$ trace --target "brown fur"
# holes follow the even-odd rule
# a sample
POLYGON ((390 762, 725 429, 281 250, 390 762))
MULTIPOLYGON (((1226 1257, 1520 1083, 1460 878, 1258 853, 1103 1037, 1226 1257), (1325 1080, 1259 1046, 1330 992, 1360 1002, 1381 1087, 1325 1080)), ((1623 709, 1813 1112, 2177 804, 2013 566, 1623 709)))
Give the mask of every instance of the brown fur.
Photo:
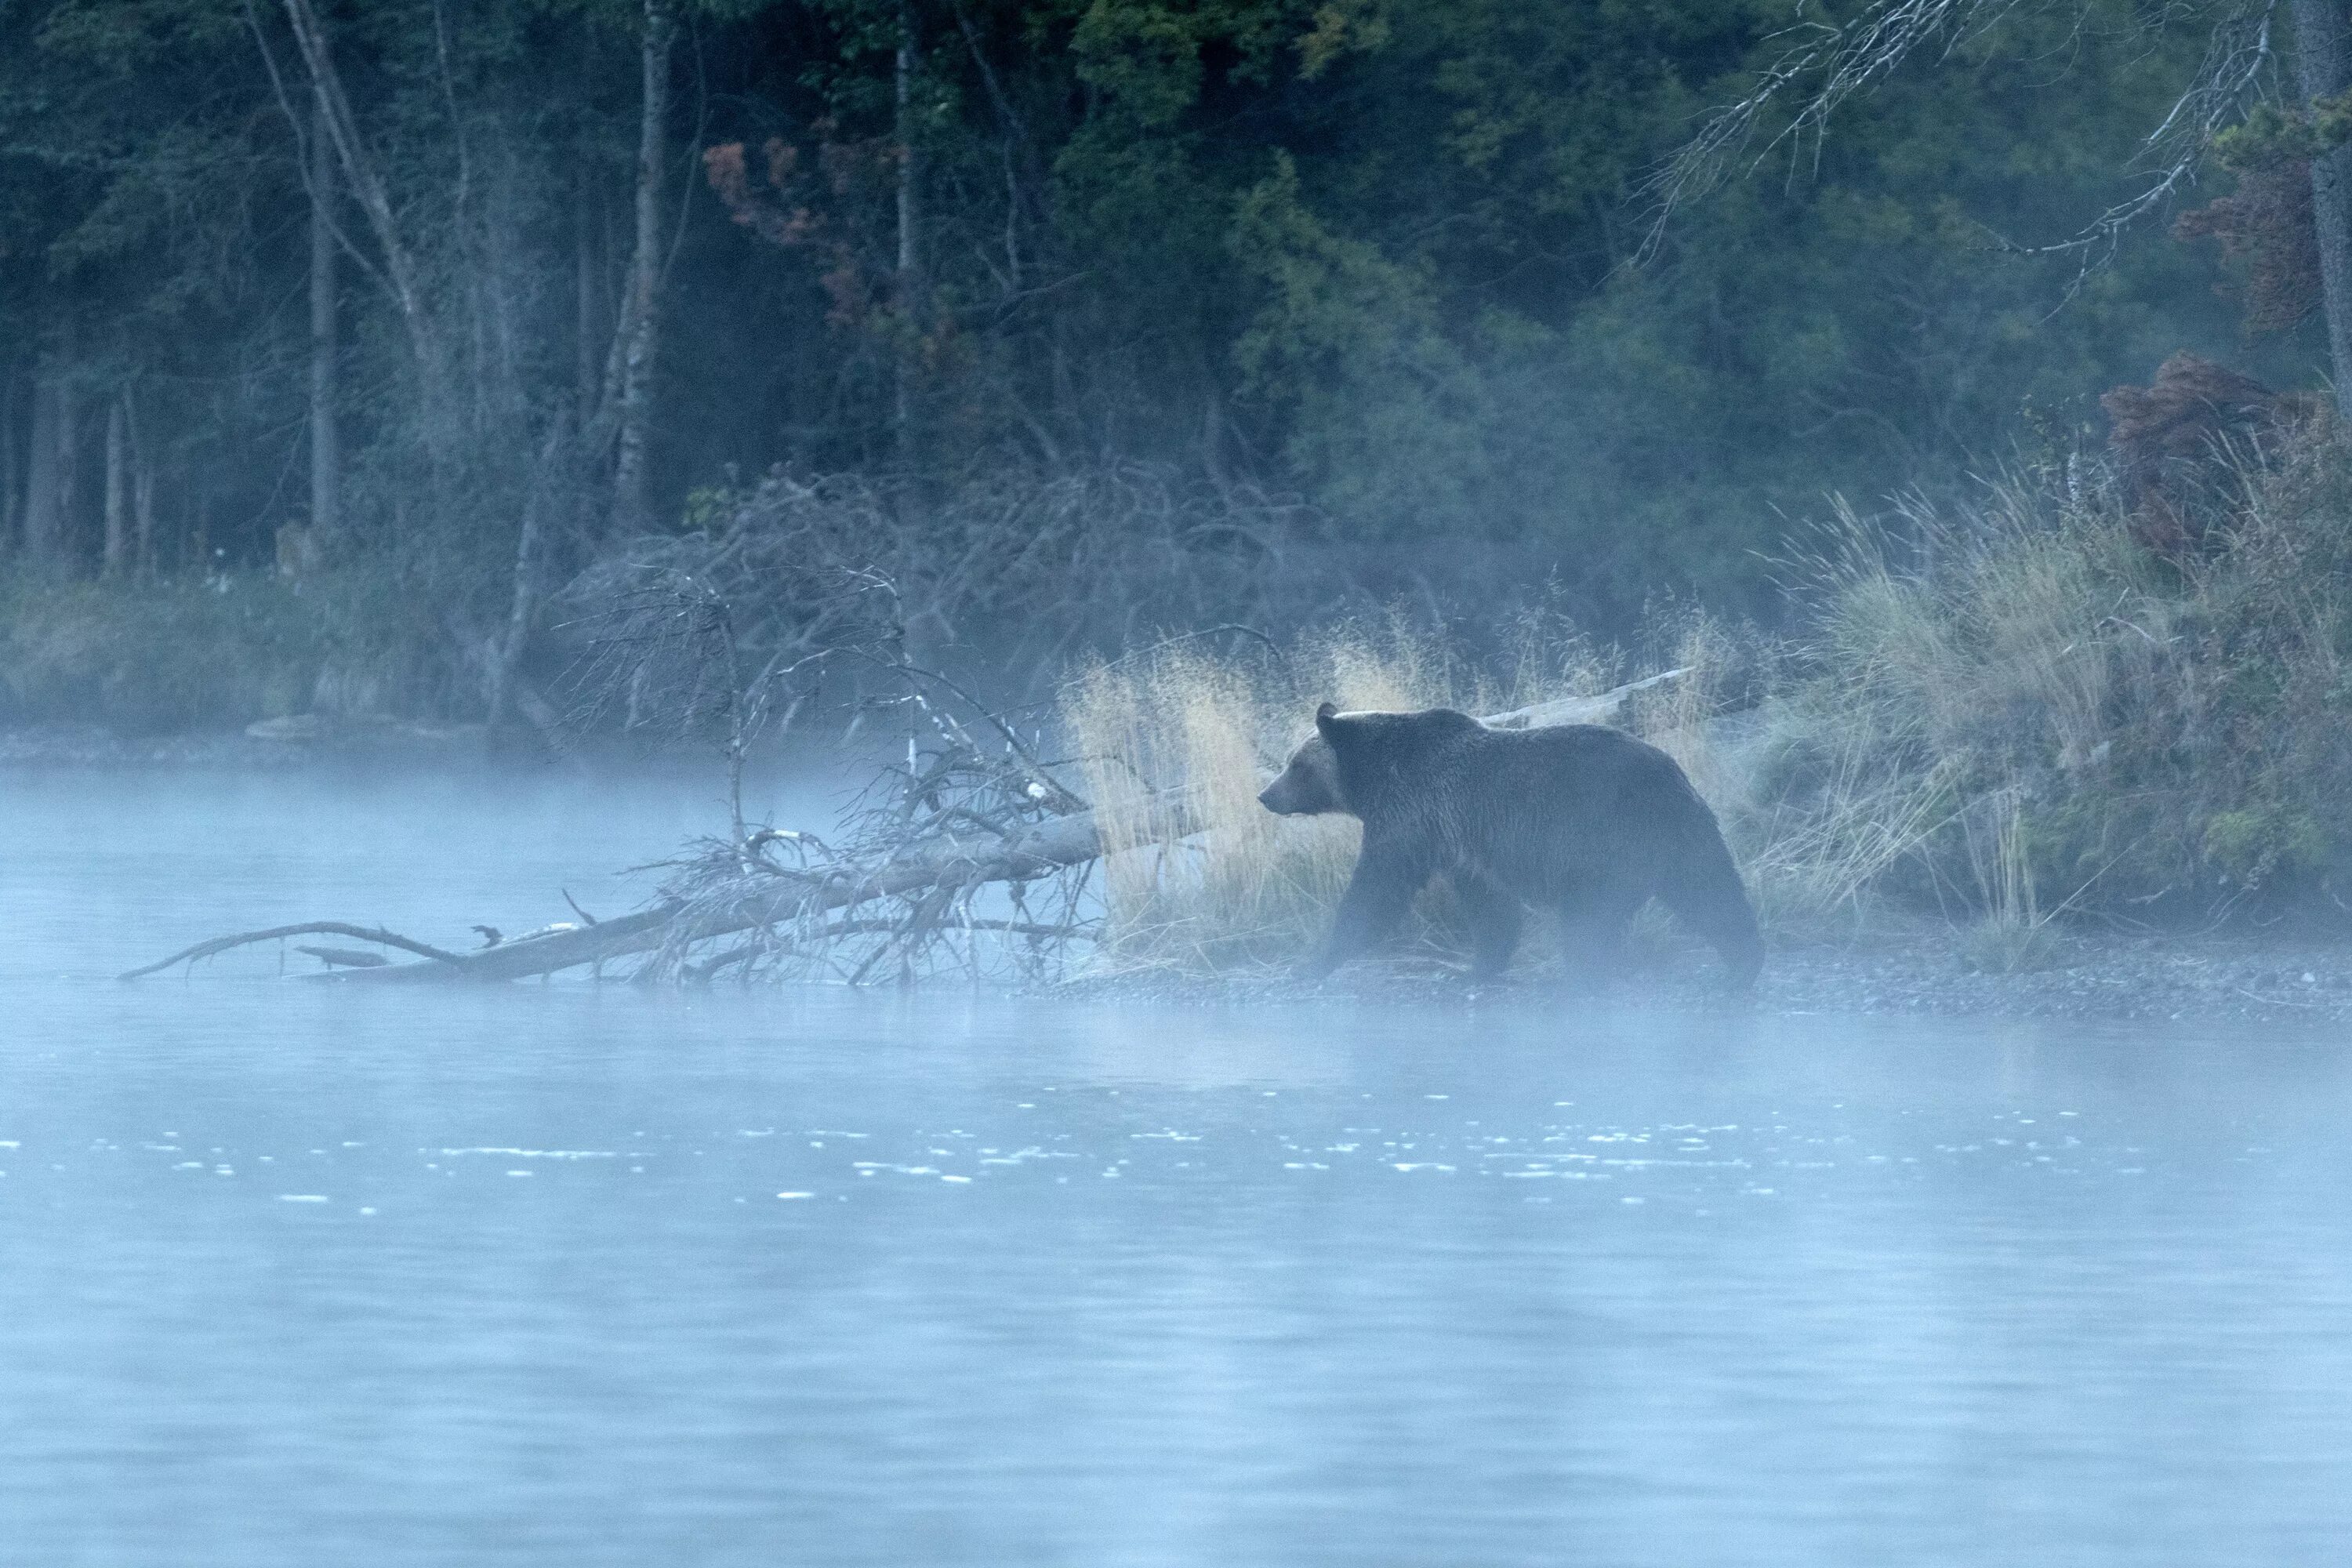
POLYGON ((1452 884, 1472 927, 1475 971, 1493 974, 1507 966, 1518 938, 1523 903, 1558 910, 1568 923, 1572 961, 1599 973, 1614 958, 1632 918, 1653 895, 1717 949, 1738 984, 1752 983, 1763 954, 1751 908, 1713 815, 1672 757, 1622 731, 1586 724, 1500 732, 1451 709, 1409 713, 1340 713, 1328 702, 1317 713, 1317 731, 1259 799, 1280 816, 1346 812, 1364 823, 1363 849, 1326 945, 1307 969, 1318 975, 1368 949, 1391 930, 1423 884, 1441 875, 1452 884))

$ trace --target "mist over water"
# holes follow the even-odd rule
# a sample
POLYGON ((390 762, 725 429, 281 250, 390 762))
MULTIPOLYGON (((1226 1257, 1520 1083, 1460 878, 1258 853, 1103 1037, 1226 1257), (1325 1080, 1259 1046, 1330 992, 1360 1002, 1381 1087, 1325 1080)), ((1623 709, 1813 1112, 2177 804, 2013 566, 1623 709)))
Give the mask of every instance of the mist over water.
MULTIPOLYGON (((353 767, 326 774, 36 773, 0 781, 0 890, 12 940, 0 957, 0 975, 111 975, 212 935, 321 919, 384 925, 419 940, 461 949, 478 944, 470 925, 488 923, 510 934, 579 917, 562 901, 565 889, 596 915, 623 912, 651 893, 657 877, 623 872, 672 857, 690 836, 727 830, 723 783, 710 768, 591 780, 551 767, 439 773, 353 767)), ((782 811, 785 821, 830 818, 829 796, 821 786, 759 789, 746 808, 782 811)), ((276 975, 281 958, 272 948, 226 955, 197 971, 200 977, 276 975)), ((288 951, 288 972, 317 972, 319 963, 288 951)), ((343 938, 301 940, 350 947, 343 938)))
POLYGON ((2352 1525, 2352 1265, 2340 1041, 1970 1022, 1675 1015, 1517 995, 1498 1005, 1139 1006, 1034 997, 523 985, 456 992, 279 984, 268 952, 127 987, 102 977, 213 932, 309 918, 352 918, 453 943, 477 920, 515 930, 634 897, 611 876, 719 819, 701 778, 600 784, 540 774, 474 779, 28 779, 0 784, 0 1564, 417 1563, 2332 1563, 2352 1525))

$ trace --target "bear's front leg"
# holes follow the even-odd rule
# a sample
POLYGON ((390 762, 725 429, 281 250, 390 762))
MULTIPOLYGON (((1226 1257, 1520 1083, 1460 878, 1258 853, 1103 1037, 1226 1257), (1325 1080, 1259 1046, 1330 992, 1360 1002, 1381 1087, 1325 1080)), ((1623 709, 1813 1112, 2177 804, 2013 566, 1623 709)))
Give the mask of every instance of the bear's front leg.
POLYGON ((1297 971, 1300 979, 1320 980, 1345 962, 1371 949, 1394 930, 1429 875, 1426 868, 1403 855, 1386 850, 1368 838, 1339 907, 1332 930, 1323 947, 1297 971))
POLYGON ((1522 931, 1522 905, 1516 895, 1494 880, 1472 871, 1455 871, 1451 878, 1471 939, 1470 977, 1482 980, 1497 978, 1507 969, 1522 931))

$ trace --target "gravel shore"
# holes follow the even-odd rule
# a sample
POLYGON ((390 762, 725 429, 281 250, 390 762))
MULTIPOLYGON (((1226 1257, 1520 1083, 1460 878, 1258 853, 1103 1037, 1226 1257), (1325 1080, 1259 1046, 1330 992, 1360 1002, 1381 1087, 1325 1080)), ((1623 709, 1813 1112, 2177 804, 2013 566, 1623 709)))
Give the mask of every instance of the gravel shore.
POLYGON ((0 772, 83 769, 184 769, 194 772, 270 773, 352 758, 411 759, 428 763, 473 759, 482 749, 480 725, 445 726, 394 720, 331 721, 304 715, 257 723, 243 730, 128 736, 97 724, 50 723, 0 729, 0 772))
MULTIPOLYGON (((1733 1008, 1793 1016, 1814 1014, 2352 1025, 2352 939, 2312 935, 2055 933, 2036 966, 2000 973, 1971 966, 1964 934, 1930 921, 1905 922, 1848 942, 1775 942, 1754 993, 1738 997, 1721 990, 1708 959, 1699 952, 1641 952, 1603 994, 1612 1005, 1691 1010, 1733 1008)), ((1061 988, 1077 994, 1198 1001, 1309 1004, 1319 1001, 1456 1000, 1467 1006, 1500 1000, 1572 996, 1539 961, 1493 984, 1472 985, 1461 973, 1434 962, 1399 957, 1353 963, 1318 985, 1271 976, 1209 980, 1150 973, 1079 980, 1061 988)))

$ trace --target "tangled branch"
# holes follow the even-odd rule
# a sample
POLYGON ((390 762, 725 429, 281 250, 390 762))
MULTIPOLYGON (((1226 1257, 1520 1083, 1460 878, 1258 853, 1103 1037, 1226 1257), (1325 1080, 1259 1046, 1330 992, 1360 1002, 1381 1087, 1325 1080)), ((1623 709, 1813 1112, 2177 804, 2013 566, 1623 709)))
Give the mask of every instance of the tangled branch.
MULTIPOLYGON (((1832 114, 1850 99, 1877 87, 1915 56, 1933 52, 1940 61, 1985 36, 2026 5, 2026 0, 1875 0, 1844 25, 1803 21, 1774 36, 1786 44, 1744 96, 1710 112, 1696 134, 1659 165, 1638 188, 1650 206, 1646 235, 1635 259, 1645 262, 1656 254, 1673 217, 1683 206, 1781 153, 1818 163, 1832 114)), ((2271 26, 2274 0, 2235 0, 2215 23, 2200 66, 2160 122, 2143 141, 2136 163, 2146 174, 2137 189, 2065 240, 2031 247, 2000 239, 1997 247, 2020 256, 2081 252, 2087 258, 2116 244, 2125 231, 2191 183, 2221 132, 2242 114, 2274 59, 2271 26)))

